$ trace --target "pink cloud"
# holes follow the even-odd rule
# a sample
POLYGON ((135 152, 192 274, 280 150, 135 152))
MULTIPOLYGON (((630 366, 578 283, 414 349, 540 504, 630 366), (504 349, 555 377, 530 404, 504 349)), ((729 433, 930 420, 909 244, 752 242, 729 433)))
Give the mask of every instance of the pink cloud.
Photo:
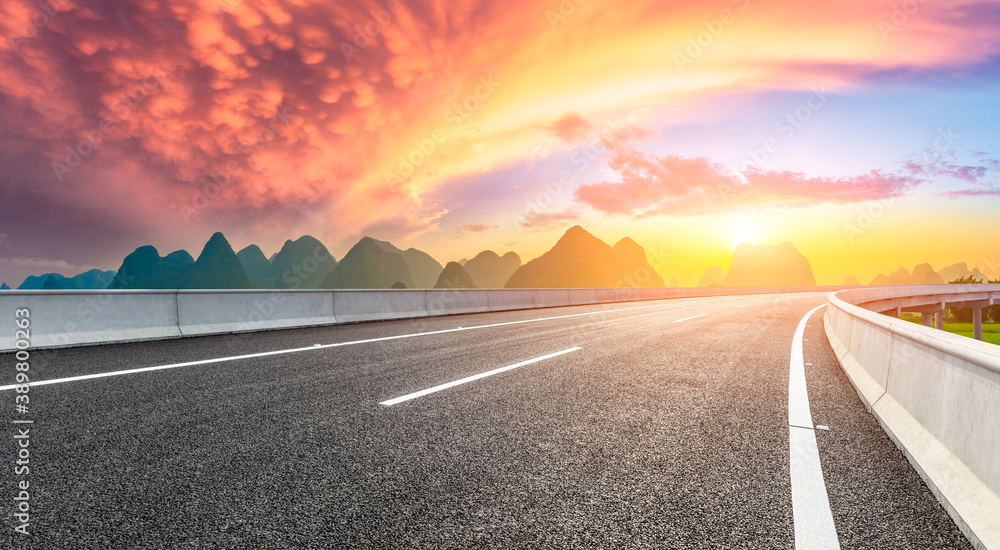
POLYGON ((568 112, 544 128, 552 135, 559 138, 568 143, 574 143, 585 139, 588 133, 592 129, 592 124, 577 113, 573 112, 568 112))
POLYGON ((942 195, 952 199, 963 197, 992 196, 1000 196, 1000 187, 991 187, 987 188, 967 189, 945 192, 942 195))
POLYGON ((554 229, 565 229, 567 224, 579 221, 583 216, 578 212, 572 211, 563 211, 561 212, 530 212, 520 221, 520 225, 525 228, 540 231, 554 229))
POLYGON ((459 226, 455 228, 456 232, 461 233, 469 232, 478 233, 482 233, 489 230, 498 228, 498 225, 480 224, 466 224, 468 225, 459 226))
POLYGON ((909 174, 893 174, 879 169, 849 177, 816 177, 793 171, 750 169, 741 177, 720 164, 704 157, 658 156, 645 154, 619 144, 612 151, 609 166, 620 174, 621 182, 603 182, 581 185, 573 193, 577 201, 607 214, 642 216, 665 214, 672 215, 700 215, 736 211, 782 209, 828 203, 840 204, 889 198, 904 195, 925 180, 909 174))

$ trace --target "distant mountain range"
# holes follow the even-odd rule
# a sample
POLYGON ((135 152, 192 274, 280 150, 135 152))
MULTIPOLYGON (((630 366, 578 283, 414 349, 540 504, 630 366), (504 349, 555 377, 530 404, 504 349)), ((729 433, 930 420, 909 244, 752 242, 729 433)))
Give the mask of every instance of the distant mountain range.
POLYGON ((713 265, 709 267, 697 286, 700 287, 720 287, 725 279, 726 273, 721 267, 713 265))
POLYGON ((728 273, 724 272, 720 266, 711 266, 706 272, 698 286, 703 287, 717 286, 736 287, 785 286, 815 286, 816 282, 809 262, 791 243, 786 242, 778 246, 770 245, 756 245, 746 242, 738 245, 733 254, 728 273))
MULTIPOLYGON (((162 257, 154 246, 141 246, 124 259, 118 271, 91 270, 68 278, 56 272, 27 277, 18 289, 30 290, 103 289, 326 289, 453 288, 533 288, 664 287, 664 280, 648 263, 644 249, 627 236, 611 246, 579 226, 573 226, 546 253, 524 264, 515 252, 500 255, 488 249, 471 258, 442 265, 428 254, 415 248, 403 250, 386 241, 363 236, 338 263, 322 242, 308 235, 286 242, 269 259, 257 245, 249 245, 236 253, 222 233, 213 233, 196 260, 186 250, 179 250, 162 257)), ((718 266, 710 266, 697 286, 815 286, 815 279, 809 262, 790 242, 777 246, 743 243, 734 250, 728 273, 718 266)), ((912 272, 902 267, 888 274, 878 274, 871 285, 940 284, 961 278, 988 279, 978 268, 970 270, 966 263, 958 263, 936 271, 927 263, 915 266, 912 272)), ((851 275, 842 284, 852 286, 861 284, 851 275)), ((669 287, 678 287, 677 278, 670 278, 669 287)))
POLYGON ((478 288, 503 288, 512 275, 521 265, 521 259, 515 252, 509 252, 500 256, 490 249, 480 253, 470 260, 463 262, 458 262, 465 270, 475 283, 478 288))
MULTIPOLYGON (((257 245, 252 244, 237 252, 237 257, 240 261, 249 280, 258 288, 266 288, 268 283, 272 278, 270 274, 272 266, 271 260, 268 259, 257 245)), ((291 241, 286 241, 286 244, 291 241)))
POLYGON ((943 268, 938 273, 946 283, 961 278, 971 277, 983 282, 990 280, 978 267, 970 270, 965 262, 961 262, 943 268))
POLYGON ((201 289, 247 289, 253 287, 240 261, 224 236, 217 232, 208 240, 196 262, 188 252, 182 250, 173 252, 162 258, 154 246, 143 246, 127 256, 108 288, 113 289, 174 289, 178 288, 201 289))
POLYGON ((988 281, 988 277, 977 268, 970 270, 965 262, 962 262, 945 267, 938 272, 934 270, 931 265, 926 263, 915 266, 912 273, 902 266, 895 271, 888 274, 879 274, 871 281, 870 285, 901 285, 924 284, 941 284, 950 282, 960 278, 971 277, 982 282, 988 281))
POLYGON ((730 287, 787 286, 815 286, 816 282, 809 262, 791 243, 785 242, 778 246, 742 243, 735 249, 729 270, 723 282, 723 286, 730 287))
MULTIPOLYGON (((50 276, 53 280, 49 286, 55 285, 55 289, 70 290, 105 289, 116 275, 116 271, 104 271, 93 269, 72 277, 66 277, 58 273, 47 273, 40 276, 28 276, 22 284, 18 286, 18 290, 42 290, 50 276)), ((9 289, 6 284, 2 285, 9 289)))
POLYGON ((449 262, 443 270, 434 286, 436 289, 459 288, 478 288, 475 282, 464 266, 457 262, 449 262))
POLYGON ((319 289, 325 277, 336 268, 337 261, 323 244, 313 237, 306 235, 296 240, 287 240, 279 251, 268 260, 258 246, 251 245, 241 250, 237 255, 250 281, 256 288, 269 289, 319 289))
MULTIPOLYGON (((337 265, 320 283, 320 288, 387 289, 398 283, 397 288, 417 288, 416 284, 409 265, 399 249, 383 246, 388 244, 369 237, 365 237, 354 245, 337 265)), ((436 275, 430 286, 436 281, 436 275)))
POLYGON ((113 280, 109 285, 108 289, 167 289, 186 288, 194 267, 194 260, 188 252, 180 250, 171 253, 161 258, 156 248, 150 245, 146 245, 138 248, 126 257, 113 280))
POLYGON ((627 237, 620 240, 613 247, 597 238, 579 226, 574 226, 567 231, 549 251, 519 267, 510 277, 505 288, 583 288, 637 286, 648 287, 664 287, 663 279, 649 266, 643 248, 627 237))

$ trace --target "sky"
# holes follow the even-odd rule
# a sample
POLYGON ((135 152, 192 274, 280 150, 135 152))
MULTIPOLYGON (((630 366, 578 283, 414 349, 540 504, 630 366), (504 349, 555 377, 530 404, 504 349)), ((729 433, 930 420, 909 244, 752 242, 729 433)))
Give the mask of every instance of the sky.
POLYGON ((196 255, 214 231, 222 231, 236 249, 256 243, 270 256, 287 239, 309 233, 324 242, 338 259, 364 234, 427 251, 443 263, 488 250, 517 252, 525 261, 546 252, 567 228, 577 223, 611 244, 628 235, 644 247, 654 269, 686 286, 695 285, 710 264, 727 267, 736 243, 793 244, 809 259, 819 284, 837 284, 851 274, 868 283, 876 274, 929 261, 937 269, 960 261, 1000 278, 1000 2, 730 0, 693 2, 572 0, 449 1, 171 0, 0 0, 0 280, 15 286, 27 275, 54 271, 70 275, 95 267, 114 270, 135 247, 152 243, 163 254, 183 247, 196 255))

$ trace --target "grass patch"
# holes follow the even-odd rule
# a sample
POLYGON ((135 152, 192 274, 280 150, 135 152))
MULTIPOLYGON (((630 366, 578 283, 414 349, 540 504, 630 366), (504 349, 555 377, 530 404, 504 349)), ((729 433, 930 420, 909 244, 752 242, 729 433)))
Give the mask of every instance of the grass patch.
MULTIPOLYGON (((973 337, 973 327, 972 323, 944 323, 944 331, 971 338, 973 337)), ((984 324, 982 325, 983 337, 983 341, 994 344, 1000 345, 1000 324, 984 324)))
MULTIPOLYGON (((973 337, 973 323, 944 323, 943 327, 945 331, 969 338, 973 337)), ((989 324, 985 323, 982 325, 983 337, 983 341, 994 344, 1000 345, 1000 324, 989 324)), ((915 318, 904 318, 902 319, 917 324, 921 324, 919 317, 915 318)))
MULTIPOLYGON (((967 332, 972 333, 973 329, 973 323, 944 323, 944 330, 957 333, 960 332, 967 332)), ((1000 324, 988 324, 984 323, 982 327, 983 334, 990 333, 1000 334, 1000 324)))

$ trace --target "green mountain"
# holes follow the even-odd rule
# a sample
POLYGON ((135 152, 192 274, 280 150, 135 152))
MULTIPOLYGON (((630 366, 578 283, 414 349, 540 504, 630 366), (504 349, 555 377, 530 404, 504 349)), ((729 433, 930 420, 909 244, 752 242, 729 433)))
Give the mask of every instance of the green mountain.
POLYGON ((386 289, 392 287, 397 283, 401 283, 407 288, 416 288, 409 266, 401 253, 387 251, 386 244, 369 237, 365 237, 354 245, 330 273, 322 281, 320 288, 375 289, 386 289))
POLYGON ((106 289, 114 277, 116 273, 115 271, 102 271, 97 269, 93 269, 69 278, 57 273, 49 273, 38 276, 29 276, 25 280, 18 288, 27 290, 36 289, 42 289, 47 279, 51 276, 54 280, 59 289, 106 289))
POLYGON ((57 280, 53 275, 49 275, 44 281, 42 289, 45 290, 61 290, 61 289, 57 280))
POLYGON ((506 283, 505 288, 595 288, 630 286, 636 282, 640 276, 648 270, 643 286, 663 286, 662 280, 646 262, 644 251, 639 255, 636 250, 643 250, 631 240, 620 242, 617 250, 595 237, 579 226, 574 226, 565 233, 551 250, 523 265, 514 272, 506 283))
POLYGON ((155 247, 147 245, 138 248, 126 257, 114 278, 108 286, 109 289, 169 289, 186 288, 194 269, 195 262, 189 253, 183 250, 173 252, 162 259, 155 247))
POLYGON ((229 243, 221 232, 215 232, 204 247, 195 264, 186 288, 197 289, 247 289, 253 287, 239 259, 229 243))
POLYGON ((54 277, 57 281, 66 278, 62 275, 57 273, 46 273, 39 276, 28 276, 17 288, 20 290, 40 290, 43 288, 46 281, 50 276, 54 277))
POLYGON ((859 280, 853 275, 850 275, 843 280, 842 285, 847 286, 860 286, 861 284, 859 280))
POLYGON ((290 240, 286 241, 279 252, 272 257, 270 268, 258 285, 262 288, 285 289, 309 289, 322 288, 321 284, 328 275, 335 269, 337 262, 322 243, 313 237, 306 235, 294 241, 290 240))
POLYGON ((258 288, 263 288, 263 284, 271 267, 271 262, 264 255, 260 248, 256 245, 250 245, 236 253, 249 279, 254 286, 258 288))
POLYGON ((101 271, 103 270, 93 269, 70 278, 68 281, 73 281, 73 288, 86 289, 106 289, 115 276, 116 272, 112 270, 101 271))
POLYGON ((521 259, 517 254, 510 252, 501 257, 491 250, 482 251, 472 259, 463 264, 459 262, 465 269, 479 288, 503 288, 509 278, 521 265, 521 259))
POLYGON ((444 268, 439 276, 434 288, 439 289, 462 288, 478 288, 473 279, 464 267, 460 264, 456 262, 449 262, 444 268))
POLYGON ((726 287, 793 286, 815 286, 816 282, 808 260, 788 241, 779 246, 767 245, 755 245, 744 241, 735 249, 728 272, 722 285, 726 287))
POLYGON ((400 255, 406 263, 414 282, 414 286, 408 288, 432 288, 436 282, 443 269, 440 263, 428 254, 414 248, 410 248, 404 251, 396 247, 388 242, 371 239, 387 253, 400 255))
POLYGON ((11 290, 11 289, 6 283, 2 283, 1 285, 0 283, 0 290, 11 290))

